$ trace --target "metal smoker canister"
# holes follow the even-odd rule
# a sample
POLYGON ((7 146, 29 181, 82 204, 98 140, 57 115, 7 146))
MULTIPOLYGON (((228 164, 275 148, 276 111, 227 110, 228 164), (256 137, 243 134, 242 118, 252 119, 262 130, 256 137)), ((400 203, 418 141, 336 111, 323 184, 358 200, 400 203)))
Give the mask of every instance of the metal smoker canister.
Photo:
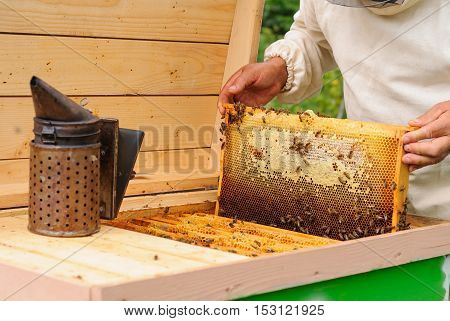
POLYGON ((29 210, 29 230, 38 234, 50 236, 70 237, 91 235, 99 230, 100 154, 100 119, 96 117, 86 110, 81 110, 79 106, 37 78, 32 78, 31 87, 35 106, 36 116, 34 120, 34 140, 30 143, 29 210))
POLYGON ((117 216, 143 140, 144 132, 137 130, 119 128, 118 120, 111 118, 100 119, 37 77, 32 77, 30 84, 36 117, 34 119, 34 139, 30 145, 30 167, 29 230, 35 233, 49 236, 70 237, 91 235, 99 230, 99 219, 113 219, 117 216))
POLYGON ((99 119, 89 123, 69 123, 44 121, 35 117, 35 138, 30 147, 30 179, 29 230, 35 233, 52 236, 84 236, 93 234, 99 230, 99 184, 100 166, 99 119))

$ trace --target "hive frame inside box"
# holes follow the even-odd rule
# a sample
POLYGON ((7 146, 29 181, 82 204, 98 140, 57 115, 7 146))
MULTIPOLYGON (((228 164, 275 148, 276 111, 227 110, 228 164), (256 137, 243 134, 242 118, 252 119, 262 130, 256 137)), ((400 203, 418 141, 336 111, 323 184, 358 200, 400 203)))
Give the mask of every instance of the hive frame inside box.
MULTIPOLYGON (((9 236, 19 232, 24 236, 15 244, 6 244, 2 253, 18 260, 25 255, 40 254, 49 260, 29 260, 23 265, 0 258, 0 284, 5 285, 0 290, 0 295, 9 299, 110 300, 161 300, 230 299, 302 285, 430 258, 450 253, 450 223, 437 220, 417 219, 414 224, 417 228, 407 231, 346 242, 321 248, 297 251, 253 259, 229 257, 219 263, 177 270, 175 266, 172 272, 161 275, 157 273, 148 277, 133 276, 132 269, 124 264, 116 267, 131 274, 127 279, 118 281, 94 282, 81 278, 80 271, 64 267, 75 262, 75 253, 69 250, 75 242, 88 242, 88 238, 82 240, 66 239, 44 239, 52 245, 45 246, 43 238, 35 242, 34 235, 26 232, 26 209, 7 209, 0 212, 0 227, 6 229, 9 236), (8 222, 18 219, 20 227, 9 228, 8 222), (50 256, 61 255, 56 264, 50 264, 50 256), (29 252, 23 247, 28 237, 32 248, 29 252), (52 273, 60 267, 60 274, 52 273)), ((203 211, 211 208, 216 200, 217 190, 194 191, 145 196, 139 196, 142 187, 146 193, 171 191, 166 185, 172 183, 171 178, 147 188, 147 182, 130 185, 128 196, 138 195, 125 199, 121 215, 142 215, 142 211, 149 212, 162 212, 169 206, 171 212, 203 211)), ((231 35, 224 76, 224 81, 244 64, 255 60, 257 51, 263 0, 238 0, 231 35)), ((77 254, 82 255, 77 269, 85 268, 84 273, 94 275, 99 268, 107 268, 108 260, 99 261, 95 256, 89 255, 89 249, 98 243, 109 242, 104 226, 102 232, 92 237, 95 241, 88 246, 77 245, 77 254)), ((145 252, 153 253, 148 235, 113 229, 114 235, 124 237, 145 252)), ((182 183, 173 178, 183 190, 197 187, 199 181, 204 186, 214 186, 218 176, 219 161, 218 156, 215 161, 216 174, 197 177, 191 181, 182 183)), ((0 201, 10 207, 18 207, 23 198, 21 186, 10 185, 0 197, 0 201)), ((140 259, 132 252, 120 252, 119 247, 125 245, 120 242, 101 253, 106 255, 115 254, 124 258, 132 265, 140 259)), ((207 261, 212 252, 207 252, 197 249, 200 263, 207 261)), ((211 150, 220 151, 219 137, 214 137, 211 150)), ((216 122, 216 133, 221 122, 219 115, 216 122)), ((154 263, 148 262, 147 269, 153 268, 154 263)), ((9 239, 2 239, 0 243, 5 243, 9 239)), ((180 251, 185 245, 179 243, 180 251)), ((29 29, 28 33, 37 33, 29 29)))

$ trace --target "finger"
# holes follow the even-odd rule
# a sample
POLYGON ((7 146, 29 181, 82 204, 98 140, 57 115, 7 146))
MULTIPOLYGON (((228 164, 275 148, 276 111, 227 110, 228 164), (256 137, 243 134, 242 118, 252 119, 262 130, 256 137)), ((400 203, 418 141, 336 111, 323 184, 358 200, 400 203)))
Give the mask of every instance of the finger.
POLYGON ((242 67, 236 71, 228 80, 222 87, 222 89, 226 87, 229 87, 241 74, 243 70, 243 67, 242 67))
POLYGON ((436 164, 439 160, 436 158, 409 153, 404 155, 402 159, 403 163, 407 165, 422 166, 426 166, 436 164))
POLYGON ((254 81, 253 78, 253 74, 249 73, 242 73, 234 82, 228 89, 233 94, 237 95, 244 91, 248 86, 251 86, 254 81))
POLYGON ((446 101, 435 105, 429 110, 427 112, 416 119, 409 122, 409 126, 414 126, 421 127, 437 119, 444 113, 450 110, 450 101, 446 101))
POLYGON ((449 152, 450 148, 450 136, 444 136, 435 139, 431 141, 420 142, 408 144, 404 146, 404 150, 408 153, 411 153, 419 155, 433 157, 438 158, 442 158, 446 157, 449 152))
POLYGON ((234 102, 233 101, 234 94, 229 91, 229 88, 234 82, 241 74, 243 68, 240 68, 239 70, 232 75, 224 86, 223 86, 218 99, 218 107, 221 114, 223 115, 225 112, 224 104, 230 103, 234 102))
POLYGON ((449 121, 449 117, 445 117, 441 116, 436 120, 416 130, 412 131, 408 133, 403 136, 402 140, 404 145, 427 139, 437 138, 443 136, 450 135, 449 121))

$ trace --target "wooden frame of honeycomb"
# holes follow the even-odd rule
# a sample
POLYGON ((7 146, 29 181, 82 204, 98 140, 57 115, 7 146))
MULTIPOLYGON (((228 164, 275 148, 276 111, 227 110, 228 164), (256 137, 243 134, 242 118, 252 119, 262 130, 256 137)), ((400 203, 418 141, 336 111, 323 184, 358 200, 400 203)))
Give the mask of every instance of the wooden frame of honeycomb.
POLYGON ((253 108, 238 104, 226 106, 227 114, 221 127, 226 139, 222 154, 222 166, 219 185, 219 201, 216 211, 220 216, 233 217, 295 231, 342 240, 348 240, 406 229, 406 200, 409 173, 407 167, 401 161, 404 152, 400 137, 412 128, 377 123, 319 117, 311 112, 291 114, 280 111, 253 108))

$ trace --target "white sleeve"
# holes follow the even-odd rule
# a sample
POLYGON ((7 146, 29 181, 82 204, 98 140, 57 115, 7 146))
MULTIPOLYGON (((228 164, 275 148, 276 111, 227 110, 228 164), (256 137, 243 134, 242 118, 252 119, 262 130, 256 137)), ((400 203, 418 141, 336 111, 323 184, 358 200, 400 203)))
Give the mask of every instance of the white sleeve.
POLYGON ((289 32, 285 35, 284 39, 278 41, 269 46, 265 52, 265 61, 274 57, 280 57, 285 60, 288 72, 288 78, 284 90, 278 97, 281 102, 290 103, 297 103, 311 96, 319 91, 322 85, 322 77, 323 73, 336 67, 331 48, 321 30, 316 18, 316 13, 314 5, 314 0, 302 0, 299 11, 294 15, 294 22, 289 32))

